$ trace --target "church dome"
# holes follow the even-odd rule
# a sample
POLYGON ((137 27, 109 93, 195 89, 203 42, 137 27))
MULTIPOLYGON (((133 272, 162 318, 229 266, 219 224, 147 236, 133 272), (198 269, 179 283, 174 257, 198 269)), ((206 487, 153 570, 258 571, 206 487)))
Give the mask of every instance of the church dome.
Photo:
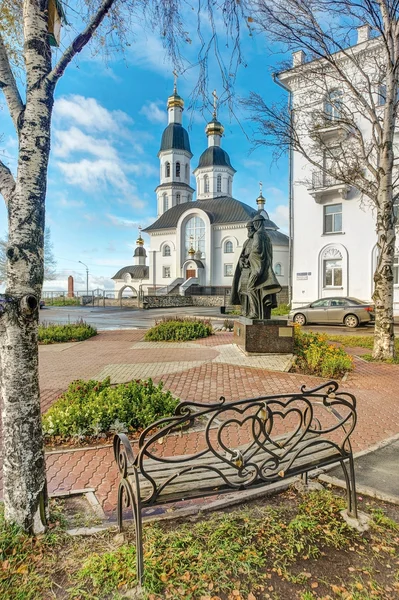
POLYGON ((204 151, 200 157, 198 167, 199 168, 217 166, 222 166, 227 167, 235 171, 231 164, 229 156, 226 151, 219 146, 210 146, 204 151))
POLYGON ((142 256, 146 257, 147 255, 145 248, 142 246, 137 246, 134 252, 134 257, 142 256))
POLYGON ((168 150, 178 149, 188 151, 191 155, 191 151, 188 133, 184 127, 181 124, 173 122, 168 125, 163 132, 162 137, 161 143, 160 152, 168 150))

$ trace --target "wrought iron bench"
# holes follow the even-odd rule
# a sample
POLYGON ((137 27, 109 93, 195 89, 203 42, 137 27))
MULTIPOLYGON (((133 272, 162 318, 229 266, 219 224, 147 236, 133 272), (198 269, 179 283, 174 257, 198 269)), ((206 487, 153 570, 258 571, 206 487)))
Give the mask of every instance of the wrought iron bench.
POLYGON ((228 492, 264 487, 274 482, 302 474, 306 478, 310 470, 339 462, 343 468, 347 490, 348 514, 357 518, 357 513, 353 456, 349 438, 356 424, 356 398, 351 394, 339 391, 337 382, 330 382, 310 390, 302 387, 300 392, 226 402, 222 396, 217 404, 205 404, 194 402, 180 402, 175 411, 175 415, 158 421, 142 432, 135 454, 126 435, 120 433, 114 437, 114 454, 122 476, 119 486, 117 511, 119 527, 122 531, 123 509, 131 506, 135 522, 137 554, 137 578, 142 585, 144 571, 142 539, 142 511, 144 507, 221 494, 228 492), (181 435, 182 430, 197 436, 199 451, 195 454, 179 456, 161 456, 161 442, 173 435, 181 435))

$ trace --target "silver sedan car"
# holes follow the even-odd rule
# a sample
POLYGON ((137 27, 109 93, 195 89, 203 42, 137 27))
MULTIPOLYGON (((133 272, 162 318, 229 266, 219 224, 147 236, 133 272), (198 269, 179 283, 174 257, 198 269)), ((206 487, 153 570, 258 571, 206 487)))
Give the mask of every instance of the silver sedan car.
POLYGON ((332 297, 317 300, 305 306, 293 309, 289 314, 289 319, 296 323, 303 325, 310 323, 337 324, 343 324, 348 327, 354 328, 361 324, 374 322, 374 305, 351 297, 332 297))

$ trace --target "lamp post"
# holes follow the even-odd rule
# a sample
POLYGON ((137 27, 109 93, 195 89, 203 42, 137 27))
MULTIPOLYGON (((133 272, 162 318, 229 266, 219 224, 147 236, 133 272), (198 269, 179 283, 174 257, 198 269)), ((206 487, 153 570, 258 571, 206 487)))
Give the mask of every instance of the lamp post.
POLYGON ((88 279, 89 271, 88 266, 84 263, 82 261, 78 261, 78 262, 86 267, 86 285, 87 297, 89 294, 88 279))

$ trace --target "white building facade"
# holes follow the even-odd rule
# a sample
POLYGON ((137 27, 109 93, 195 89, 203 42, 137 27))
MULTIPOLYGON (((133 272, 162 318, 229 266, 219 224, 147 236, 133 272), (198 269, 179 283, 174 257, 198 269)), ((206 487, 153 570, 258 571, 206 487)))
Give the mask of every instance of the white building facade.
POLYGON ((247 235, 246 224, 260 211, 265 219, 265 225, 273 245, 275 271, 282 287, 288 286, 288 236, 278 231, 277 225, 270 220, 265 208, 265 201, 261 193, 253 207, 234 199, 233 194, 233 183, 235 172, 228 154, 220 145, 224 130, 215 113, 205 129, 209 145, 199 158, 197 167, 193 171, 196 181, 196 200, 193 200, 194 189, 190 185, 192 155, 188 134, 182 124, 183 101, 175 89, 173 95, 168 98, 168 125, 163 133, 158 155, 160 162, 160 184, 156 189, 158 219, 144 230, 150 237, 150 245, 146 259, 147 277, 138 279, 135 275, 143 276, 143 270, 135 265, 124 267, 113 277, 117 293, 122 293, 128 286, 137 294, 140 287, 146 294, 155 291, 159 293, 184 294, 191 285, 227 288, 231 286, 235 268, 247 235))
MULTIPOLYGON (((371 301, 374 288, 373 276, 377 259, 375 212, 370 201, 363 197, 355 187, 346 184, 316 168, 300 152, 292 151, 291 220, 292 250, 292 307, 296 308, 321 298, 336 296, 350 296, 366 301, 371 301)), ((293 56, 293 68, 279 75, 279 80, 291 93, 293 116, 300 131, 299 120, 303 122, 302 134, 304 146, 318 136, 328 150, 322 159, 324 164, 334 159, 334 152, 341 152, 345 145, 351 143, 351 130, 342 126, 342 111, 351 111, 350 102, 336 77, 324 78, 325 90, 316 85, 312 76, 312 62, 306 62, 304 52, 296 52, 293 56), (310 126, 306 124, 306 115, 324 113, 328 118, 328 127, 319 122, 310 126)), ((373 52, 378 51, 378 40, 369 38, 370 29, 366 26, 358 29, 358 43, 349 50, 358 55, 365 70, 372 68, 373 52)), ((363 113, 352 111, 356 124, 365 139, 371 141, 371 126, 363 113)), ((396 257, 395 278, 394 312, 399 315, 398 257, 396 257)), ((384 99, 381 95, 381 86, 376 82, 374 93, 376 106, 383 110, 384 99)), ((343 68, 351 69, 351 62, 343 60, 343 68)), ((355 74, 353 80, 356 85, 355 74)))

